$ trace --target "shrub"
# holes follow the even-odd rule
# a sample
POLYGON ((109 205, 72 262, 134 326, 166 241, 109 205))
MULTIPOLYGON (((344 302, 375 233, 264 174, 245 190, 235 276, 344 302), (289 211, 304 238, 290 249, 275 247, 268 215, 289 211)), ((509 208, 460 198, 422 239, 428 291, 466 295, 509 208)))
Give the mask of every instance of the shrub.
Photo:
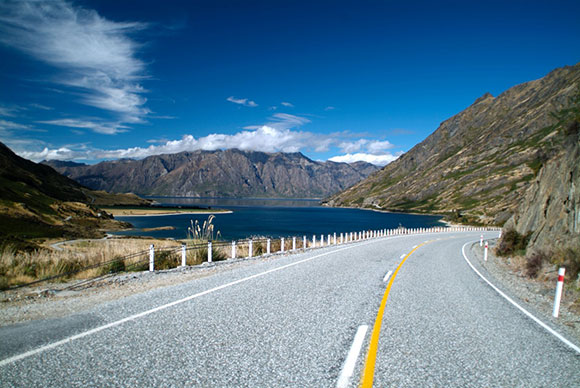
POLYGON ((154 266, 156 270, 161 270, 175 268, 181 265, 181 259, 180 255, 177 255, 175 251, 160 251, 155 253, 155 264, 154 266))
POLYGON ((549 262, 549 256, 545 252, 541 251, 537 251, 526 257, 525 268, 525 273, 527 277, 533 278, 537 278, 538 275, 543 266, 544 262, 549 262))
POLYGON ((525 235, 521 235, 516 230, 510 229, 505 232, 502 237, 496 249, 496 253, 500 256, 506 256, 515 254, 518 255, 524 255, 528 243, 532 233, 532 231, 525 235))
POLYGON ((560 250, 556 253, 553 257, 552 263, 557 266, 566 268, 566 276, 571 279, 576 280, 580 271, 580 245, 575 247, 567 247, 560 250))

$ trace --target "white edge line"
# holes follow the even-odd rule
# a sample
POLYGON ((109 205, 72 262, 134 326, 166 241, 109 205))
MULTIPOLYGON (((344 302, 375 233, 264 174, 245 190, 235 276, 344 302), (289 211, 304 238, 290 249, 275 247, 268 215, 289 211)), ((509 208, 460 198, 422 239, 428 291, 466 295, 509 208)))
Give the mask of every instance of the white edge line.
POLYGON ((580 348, 565 338, 546 324, 522 307, 499 289, 494 285, 479 272, 472 264, 468 259, 465 252, 465 248, 470 242, 463 244, 462 253, 464 258, 468 264, 476 273, 479 277, 483 279, 486 283, 503 297, 527 316, 538 324, 565 344, 580 354, 580 348))
POLYGON ((400 258, 401 259, 402 259, 407 255, 405 253, 401 255, 400 258))
POLYGON ((394 272, 391 270, 389 271, 388 271, 383 280, 383 282, 386 282, 392 274, 394 272))
POLYGON ((358 329, 344 364, 336 386, 338 388, 344 388, 348 387, 351 378, 353 374, 356 363, 361 350, 368 327, 367 325, 361 325, 358 329))
POLYGON ((101 326, 92 329, 37 348, 2 360, 0 360, 0 367, 29 357, 60 346, 70 342, 99 332, 151 314, 165 309, 197 298, 259 277, 310 261, 323 256, 364 245, 371 244, 379 240, 373 240, 364 243, 333 250, 305 259, 279 267, 275 268, 244 278, 192 295, 140 313, 135 314, 117 321, 101 326))

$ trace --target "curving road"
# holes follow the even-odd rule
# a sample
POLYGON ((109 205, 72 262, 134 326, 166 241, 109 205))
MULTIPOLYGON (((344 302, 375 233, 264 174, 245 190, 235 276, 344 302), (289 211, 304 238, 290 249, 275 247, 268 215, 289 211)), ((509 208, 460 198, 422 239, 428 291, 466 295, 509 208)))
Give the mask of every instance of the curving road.
MULTIPOLYGON (((0 381, 2 386, 48 387, 53 386, 106 387, 110 386, 291 387, 315 387, 358 386, 365 369, 365 381, 376 387, 396 386, 401 387, 505 387, 580 386, 580 353, 553 336, 497 294, 467 264, 462 254, 462 247, 479 239, 480 231, 388 237, 290 255, 186 283, 141 294, 103 305, 84 313, 57 320, 42 321, 0 329, 0 381), (382 317, 377 318, 388 283, 392 281, 382 317), (372 348, 377 350, 373 365, 366 361, 372 348), (357 331, 361 352, 353 344, 357 331), (379 342, 372 344, 373 331, 379 342)), ((486 238, 497 237, 497 232, 485 233, 486 238)))

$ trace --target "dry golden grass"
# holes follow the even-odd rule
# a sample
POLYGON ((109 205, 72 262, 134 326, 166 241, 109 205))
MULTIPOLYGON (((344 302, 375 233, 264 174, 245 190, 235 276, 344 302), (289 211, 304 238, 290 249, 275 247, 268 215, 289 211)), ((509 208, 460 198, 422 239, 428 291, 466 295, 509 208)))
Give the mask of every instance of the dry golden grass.
POLYGON ((152 243, 156 249, 173 248, 181 247, 181 243, 172 240, 126 239, 109 239, 107 240, 97 240, 79 241, 61 245, 62 250, 50 249, 44 249, 33 252, 17 252, 10 247, 3 247, 0 253, 0 287, 5 288, 75 271, 88 266, 101 266, 76 273, 71 277, 77 279, 85 279, 101 275, 110 271, 113 267, 101 265, 117 258, 123 262, 122 269, 142 269, 142 266, 134 265, 140 261, 146 261, 149 247, 152 243), (128 259, 121 259, 139 252, 144 254, 128 259))

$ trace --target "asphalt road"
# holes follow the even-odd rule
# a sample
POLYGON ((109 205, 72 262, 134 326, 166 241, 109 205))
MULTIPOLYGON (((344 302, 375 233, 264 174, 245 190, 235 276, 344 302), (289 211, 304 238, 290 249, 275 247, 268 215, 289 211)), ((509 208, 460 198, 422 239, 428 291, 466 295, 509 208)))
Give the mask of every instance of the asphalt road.
POLYGON ((102 305, 90 311, 63 319, 37 322, 0 329, 0 382, 2 386, 45 387, 77 386, 88 387, 131 386, 198 387, 336 387, 358 328, 362 325, 368 326, 349 386, 358 386, 371 340, 371 333, 388 283, 384 277, 407 257, 393 281, 382 318, 373 377, 374 387, 443 387, 505 387, 580 386, 580 355, 547 332, 503 299, 477 276, 464 260, 461 249, 465 243, 478 240, 479 232, 390 237, 291 255, 171 287, 163 288, 102 305))

